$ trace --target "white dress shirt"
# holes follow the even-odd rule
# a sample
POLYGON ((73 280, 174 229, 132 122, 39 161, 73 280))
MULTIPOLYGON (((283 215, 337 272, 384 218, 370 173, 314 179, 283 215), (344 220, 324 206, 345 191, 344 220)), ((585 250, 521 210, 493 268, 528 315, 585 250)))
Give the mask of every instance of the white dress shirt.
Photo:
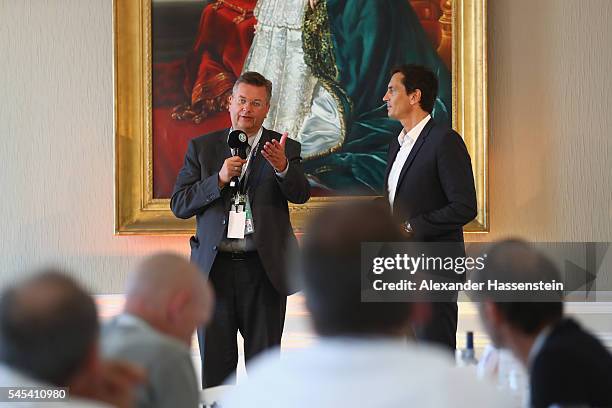
POLYGON ((429 114, 411 129, 407 131, 403 128, 398 137, 400 148, 394 161, 389 174, 388 183, 389 202, 392 210, 393 207, 397 186, 402 169, 418 137, 428 122, 432 117, 429 114))
POLYGON ((263 128, 261 126, 259 130, 255 135, 248 136, 248 141, 249 147, 247 153, 247 162, 242 168, 242 172, 241 177, 243 177, 245 173, 250 161, 252 157, 258 153, 252 151, 254 148, 259 149, 259 141, 263 132, 263 128))
POLYGON ((426 345, 418 345, 401 338, 340 338, 324 338, 306 349, 284 352, 279 360, 277 354, 268 352, 255 359, 249 367, 248 379, 223 395, 220 406, 224 408, 256 407, 277 408, 308 408, 369 407, 406 407, 437 408, 441 407, 500 408, 513 406, 490 384, 478 382, 475 376, 455 367, 446 352, 426 345))

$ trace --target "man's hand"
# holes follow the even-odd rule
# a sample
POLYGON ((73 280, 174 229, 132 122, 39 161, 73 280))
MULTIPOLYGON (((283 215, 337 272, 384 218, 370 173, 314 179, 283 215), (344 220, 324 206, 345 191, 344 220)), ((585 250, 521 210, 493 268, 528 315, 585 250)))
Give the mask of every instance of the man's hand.
POLYGON ((219 187, 222 188, 230 182, 231 178, 241 175, 242 167, 246 162, 246 160, 242 159, 238 156, 234 156, 228 158, 225 160, 221 169, 219 172, 219 187))
POLYGON ((318 2, 318 0, 309 0, 309 4, 311 9, 314 9, 316 6, 318 2))
POLYGON ((274 139, 270 142, 266 142, 261 152, 264 157, 272 166, 277 172, 282 173, 287 168, 288 162, 285 153, 285 146, 288 134, 286 131, 281 137, 280 142, 274 139))
POLYGON ((128 408, 134 406, 135 397, 134 388, 144 382, 146 376, 143 369, 127 362, 107 360, 109 361, 102 361, 96 373, 95 377, 89 376, 85 376, 81 379, 70 384, 70 388, 71 394, 85 398, 105 402, 116 407, 123 408, 128 408))
POLYGON ((413 239, 415 235, 414 231, 411 225, 408 221, 406 221, 401 224, 401 229, 405 238, 408 239, 413 239))
POLYGON ((104 363, 99 391, 98 399, 109 403, 117 407, 129 407, 134 406, 135 395, 134 391, 134 387, 144 382, 146 376, 144 370, 131 364, 118 361, 106 361, 104 363))

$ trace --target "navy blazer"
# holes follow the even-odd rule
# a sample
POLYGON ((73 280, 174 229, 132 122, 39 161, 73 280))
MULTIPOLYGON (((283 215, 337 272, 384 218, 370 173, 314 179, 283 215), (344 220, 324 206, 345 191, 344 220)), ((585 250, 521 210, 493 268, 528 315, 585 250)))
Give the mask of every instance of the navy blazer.
POLYGON ((530 388, 531 406, 537 408, 544 408, 556 404, 567 406, 612 407, 612 355, 599 340, 583 329, 573 319, 563 319, 553 326, 540 350, 534 358, 530 368, 530 388))
MULTIPOLYGON (((393 213, 401 222, 408 221, 414 229, 414 241, 431 242, 447 241, 456 242, 463 242, 463 226, 475 218, 477 213, 477 205, 474 181, 470 157, 463 140, 459 134, 446 125, 441 125, 430 119, 419 135, 401 171, 394 199, 393 213)), ((400 148, 399 141, 395 137, 390 145, 385 180, 385 197, 388 203, 388 179, 391 168, 400 148)))
MULTIPOLYGON (((302 145, 291 139, 287 139, 285 149, 289 164, 286 176, 282 179, 276 175, 273 168, 258 151, 249 166, 253 166, 247 182, 248 192, 255 227, 254 238, 257 250, 269 279, 278 291, 283 294, 291 294, 297 290, 289 287, 287 276, 287 257, 296 251, 297 243, 289 217, 288 202, 302 204, 310 198, 310 187, 302 169, 300 153, 302 145)), ((229 128, 193 139, 189 143, 183 166, 178 175, 170 202, 171 210, 177 217, 185 219, 195 216, 197 225, 196 234, 190 240, 192 262, 196 263, 205 274, 209 273, 218 251, 217 245, 227 236, 227 226, 231 192, 227 186, 220 191, 218 184, 218 174, 225 159, 231 156, 227 140, 229 128)), ((280 140, 281 134, 264 128, 259 145, 259 151, 265 143, 273 139, 280 140)))

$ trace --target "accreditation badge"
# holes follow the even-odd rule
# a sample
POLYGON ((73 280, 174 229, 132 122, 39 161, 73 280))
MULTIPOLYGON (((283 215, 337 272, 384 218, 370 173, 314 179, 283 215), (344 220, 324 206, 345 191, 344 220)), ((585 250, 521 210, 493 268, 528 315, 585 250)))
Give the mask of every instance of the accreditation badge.
POLYGON ((247 197, 243 194, 237 193, 232 200, 228 220, 228 229, 227 238, 236 239, 243 239, 245 234, 247 221, 247 214, 245 210, 247 202, 247 197))

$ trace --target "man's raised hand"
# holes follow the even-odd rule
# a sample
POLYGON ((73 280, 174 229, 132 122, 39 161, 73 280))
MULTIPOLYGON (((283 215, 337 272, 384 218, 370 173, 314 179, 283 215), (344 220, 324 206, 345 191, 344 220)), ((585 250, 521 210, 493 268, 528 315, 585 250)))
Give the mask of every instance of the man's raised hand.
POLYGON ((285 147, 288 134, 287 132, 284 132, 281 137, 280 142, 275 139, 269 142, 266 142, 261 152, 264 157, 272 166, 277 172, 281 173, 286 170, 288 163, 285 153, 285 147))

